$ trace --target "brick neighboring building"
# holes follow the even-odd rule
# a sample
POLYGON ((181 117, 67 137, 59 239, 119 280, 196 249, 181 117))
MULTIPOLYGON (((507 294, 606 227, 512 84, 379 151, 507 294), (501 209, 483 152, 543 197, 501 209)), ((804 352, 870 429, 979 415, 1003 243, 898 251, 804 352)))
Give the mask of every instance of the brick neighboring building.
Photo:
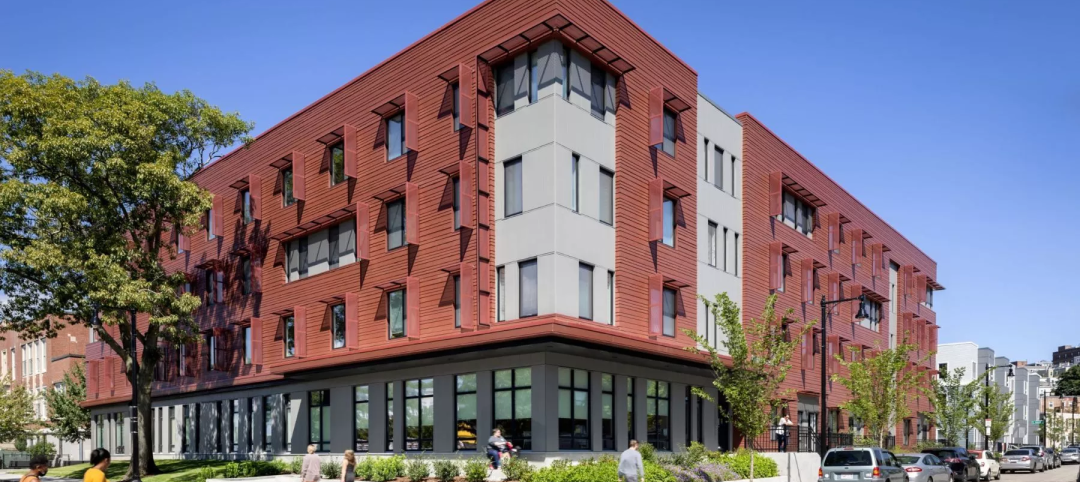
MULTIPOLYGON (((38 338, 30 340, 23 340, 18 332, 8 330, 2 334, 3 338, 0 342, 0 378, 6 383, 25 386, 33 396, 34 420, 40 422, 48 421, 48 406, 43 394, 47 388, 62 388, 64 375, 75 365, 84 362, 84 354, 88 339, 89 331, 86 327, 67 325, 53 338, 38 338)), ((54 444, 59 454, 68 456, 73 460, 83 460, 89 454, 89 445, 85 443, 77 444, 62 442, 45 428, 40 428, 39 433, 44 435, 46 440, 54 444)))
MULTIPOLYGON (((715 404, 690 395, 692 385, 715 391, 705 359, 688 353, 686 329, 704 332, 714 346, 722 342, 696 294, 726 291, 740 304, 745 291, 763 299, 760 277, 768 265, 759 248, 764 238, 744 239, 744 230, 760 229, 759 213, 743 205, 762 202, 760 168, 750 169, 743 124, 697 92, 696 72, 604 0, 488 0, 260 135, 250 147, 233 151, 193 177, 215 197, 200 229, 175 236, 168 268, 189 275, 188 291, 201 298, 199 343, 162 348, 164 361, 155 377, 152 450, 160 457, 261 457, 302 453, 310 442, 323 452, 451 452, 474 449, 498 426, 513 443, 536 454, 619 450, 633 437, 670 451, 695 441, 728 449, 738 440, 715 404)), ((100 341, 87 347, 93 442, 124 457, 128 443, 123 423, 131 391, 117 358, 100 341)), ((933 275, 934 263, 855 207, 843 212, 887 240, 897 259, 933 275)))

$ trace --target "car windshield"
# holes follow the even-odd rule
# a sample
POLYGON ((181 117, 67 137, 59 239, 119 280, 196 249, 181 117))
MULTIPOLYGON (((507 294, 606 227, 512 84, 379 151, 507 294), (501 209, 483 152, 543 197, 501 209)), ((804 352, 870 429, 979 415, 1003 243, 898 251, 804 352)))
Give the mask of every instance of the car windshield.
POLYGON ((938 450, 936 451, 930 451, 926 452, 936 455, 939 459, 947 459, 958 458, 957 452, 952 450, 938 450))
POLYGON ((871 456, 869 451, 865 450, 855 450, 851 451, 832 451, 827 454, 822 466, 829 467, 858 466, 869 466, 873 465, 871 456))
POLYGON ((898 462, 903 465, 911 465, 919 463, 919 462, 922 457, 918 456, 913 456, 899 455, 895 457, 898 462))
POLYGON ((1075 453, 1080 452, 1080 450, 1079 450, 1075 448, 1067 448, 1063 450, 1063 453, 1075 453))
POLYGON ((1003 455, 1008 456, 1013 456, 1030 455, 1032 451, 1025 449, 1021 450, 1010 450, 1008 451, 1003 455))

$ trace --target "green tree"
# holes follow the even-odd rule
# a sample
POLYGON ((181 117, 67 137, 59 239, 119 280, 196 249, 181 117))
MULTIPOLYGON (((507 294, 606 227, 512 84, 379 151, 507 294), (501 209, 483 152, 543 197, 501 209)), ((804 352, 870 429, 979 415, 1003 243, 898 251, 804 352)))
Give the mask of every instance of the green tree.
POLYGON ((162 354, 158 343, 177 344, 193 340, 196 327, 191 315, 201 301, 190 294, 177 295, 185 274, 166 272, 163 263, 177 254, 170 240, 176 229, 191 230, 211 204, 211 196, 188 178, 223 149, 243 139, 252 126, 232 113, 224 113, 187 91, 164 93, 151 83, 137 88, 125 82, 105 86, 90 78, 79 82, 59 75, 0 73, 0 288, 10 299, 0 307, 0 318, 25 337, 53 337, 66 324, 90 325, 99 310, 102 326, 95 327, 96 335, 121 359, 127 378, 139 389, 140 451, 138 465, 144 475, 158 472, 151 454, 151 380, 162 354), (132 335, 140 344, 138 373, 133 368, 132 335), (142 314, 133 336, 127 310, 142 314))
POLYGON ((11 378, 6 376, 0 383, 0 442, 12 442, 27 436, 29 427, 34 418, 32 395, 23 385, 17 385, 13 386, 11 378))
POLYGON ((965 372, 965 367, 960 367, 950 371, 940 372, 938 378, 932 380, 930 387, 924 387, 923 392, 934 408, 934 414, 937 423, 939 438, 946 439, 946 445, 955 446, 962 439, 964 434, 971 428, 979 426, 982 422, 979 417, 983 412, 976 410, 979 400, 981 380, 977 379, 966 383, 962 382, 965 372))
POLYGON ((1067 429, 1064 416, 1055 409, 1051 409, 1044 415, 1046 426, 1046 445, 1052 447, 1059 447, 1063 441, 1067 441, 1066 434, 1067 429))
POLYGON ((977 412, 981 415, 983 420, 977 421, 975 425, 985 437, 992 442, 997 442, 1002 440, 1006 432, 1013 413, 1012 393, 1000 390, 996 385, 984 386, 980 388, 977 398, 978 407, 977 412), (988 432, 985 422, 986 418, 991 421, 988 432))
MULTIPOLYGON (((911 414, 909 400, 912 393, 916 392, 919 384, 917 371, 908 369, 916 346, 904 343, 892 349, 881 350, 878 354, 861 357, 848 356, 851 361, 845 360, 839 354, 835 355, 840 364, 848 369, 848 374, 836 373, 831 376, 832 380, 847 388, 851 394, 851 399, 839 405, 854 417, 862 422, 868 433, 879 445, 883 446, 891 428, 896 426, 897 421, 907 417, 911 414)), ((918 362, 924 365, 930 354, 918 362)))
MULTIPOLYGON (((798 334, 789 334, 789 323, 796 322, 791 309, 778 317, 775 312, 776 295, 768 296, 761 319, 750 319, 744 326, 739 308, 726 293, 719 293, 712 301, 700 295, 725 338, 721 343, 730 358, 730 365, 724 361, 723 355, 700 335, 690 330, 683 330, 699 345, 686 348, 691 353, 707 355, 714 376, 713 385, 731 407, 733 425, 746 437, 752 450, 753 441, 766 432, 773 421, 773 414, 785 404, 784 400, 790 391, 781 388, 791 367, 792 356, 799 343, 803 334, 816 323, 808 322, 798 334)), ((695 386, 693 392, 701 398, 714 401, 711 395, 695 386)), ((753 480, 753 460, 751 456, 751 480, 753 480)))
POLYGON ((43 393, 49 410, 50 425, 56 435, 64 441, 75 443, 85 440, 89 437, 90 423, 90 411, 81 405, 86 399, 86 388, 85 371, 82 364, 75 363, 70 371, 65 373, 60 387, 50 387, 43 393))
POLYGON ((1060 377, 1054 393, 1057 396, 1080 396, 1080 365, 1074 365, 1064 372, 1060 377))

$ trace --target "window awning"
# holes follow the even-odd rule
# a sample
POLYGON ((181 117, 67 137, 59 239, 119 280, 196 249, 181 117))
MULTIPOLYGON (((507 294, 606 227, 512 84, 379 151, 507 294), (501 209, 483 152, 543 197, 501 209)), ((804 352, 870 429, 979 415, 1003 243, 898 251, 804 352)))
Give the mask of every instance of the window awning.
POLYGON ((479 58, 489 63, 494 63, 511 56, 549 38, 557 37, 573 45, 606 66, 619 76, 636 69, 630 63, 562 15, 558 14, 494 46, 480 54, 479 58))
POLYGON ((399 289, 406 286, 406 279, 395 280, 386 282, 379 285, 375 286, 375 288, 383 291, 390 291, 394 290, 399 289))
POLYGON ((782 253, 785 254, 789 255, 798 252, 798 250, 792 246, 785 243, 781 243, 782 245, 782 253))
POLYGON ((342 294, 337 294, 326 297, 317 301, 318 303, 325 304, 334 304, 344 302, 345 298, 345 293, 340 293, 342 294))
POLYGON ((397 186, 392 187, 373 196, 373 198, 383 202, 396 198, 405 194, 406 190, 406 184, 404 183, 397 186))
POLYGON ((866 286, 862 286, 862 293, 869 299, 881 303, 886 303, 890 301, 887 297, 880 294, 872 290, 866 286))
POLYGON ((406 99, 406 95, 404 92, 387 101, 382 103, 371 111, 373 113, 381 117, 385 117, 405 108, 406 99))
MULTIPOLYGON (((788 174, 784 173, 782 177, 782 181, 785 187, 808 203, 819 208, 827 205, 824 201, 819 198, 808 189, 789 176, 788 174)), ((841 224, 844 224, 843 220, 847 219, 841 215, 841 224)))
POLYGON ((686 288, 691 286, 690 284, 685 282, 668 276, 664 276, 663 282, 666 287, 677 289, 681 289, 686 288))
POLYGON ((813 261, 813 268, 816 269, 824 269, 828 267, 823 263, 815 259, 813 261))
POLYGON ((272 162, 270 166, 280 170, 281 169, 287 168, 292 166, 294 162, 303 161, 304 157, 299 151, 291 151, 291 152, 272 162))
POLYGON ((351 216, 355 211, 357 205, 353 204, 344 207, 322 216, 274 235, 269 238, 274 240, 281 241, 300 236, 317 230, 322 227, 334 224, 344 218, 351 216))
POLYGON ((454 177, 458 175, 460 171, 460 162, 455 162, 451 165, 443 168, 439 170, 439 172, 449 177, 454 177))
POLYGON ((249 245, 245 245, 236 247, 228 253, 232 256, 245 257, 249 257, 253 255, 255 251, 255 248, 249 245))
POLYGON ((343 125, 330 132, 318 138, 316 141, 322 144, 327 145, 333 144, 344 138, 347 125, 343 125))
POLYGON ((230 325, 241 327, 246 327, 251 325, 251 317, 240 319, 229 322, 230 325))
POLYGON ((442 73, 438 75, 439 78, 449 83, 457 81, 460 75, 460 64, 456 64, 442 73))
POLYGON ((271 313, 269 314, 272 316, 276 316, 281 317, 293 315, 295 310, 292 306, 287 308, 284 308, 271 313))
POLYGON ((244 177, 232 183, 229 187, 234 189, 241 190, 247 188, 249 184, 249 178, 246 174, 244 177))
POLYGON ((947 289, 942 285, 937 282, 933 279, 928 276, 926 279, 927 286, 930 286, 933 290, 937 291, 944 290, 947 289))
POLYGON ((663 101, 665 106, 670 109, 680 113, 691 108, 691 105, 676 95, 665 86, 662 88, 663 94, 663 101))
POLYGON ((224 265, 224 261, 217 259, 210 259, 204 261, 194 267, 199 269, 210 270, 216 271, 221 269, 224 265))
POLYGON ((664 194, 669 197, 680 198, 688 196, 692 194, 673 184, 669 181, 665 179, 664 182, 664 194))

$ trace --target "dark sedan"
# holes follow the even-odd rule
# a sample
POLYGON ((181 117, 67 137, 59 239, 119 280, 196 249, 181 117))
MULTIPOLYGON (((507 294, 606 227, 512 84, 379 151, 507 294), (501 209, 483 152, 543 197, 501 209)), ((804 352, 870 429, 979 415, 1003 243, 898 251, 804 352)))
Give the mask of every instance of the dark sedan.
POLYGON ((948 463, 952 473, 952 480, 959 482, 978 482, 980 478, 980 468, 973 455, 969 453, 965 448, 957 447, 946 447, 942 448, 924 449, 922 453, 932 454, 936 456, 944 462, 948 463))

